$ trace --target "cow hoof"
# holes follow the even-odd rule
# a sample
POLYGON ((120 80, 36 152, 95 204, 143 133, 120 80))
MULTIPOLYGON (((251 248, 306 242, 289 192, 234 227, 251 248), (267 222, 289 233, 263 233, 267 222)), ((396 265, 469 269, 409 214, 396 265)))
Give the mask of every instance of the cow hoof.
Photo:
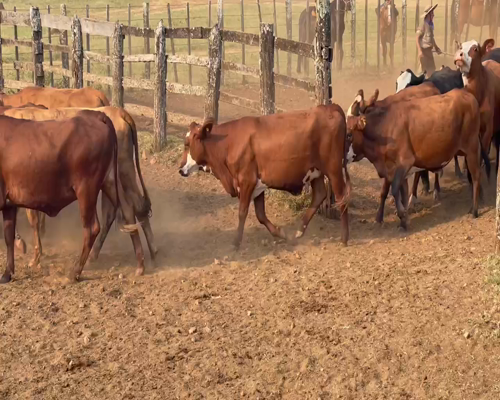
POLYGON ((304 232, 299 230, 297 230, 295 236, 296 240, 297 239, 301 238, 304 234, 304 232))
POLYGON ((409 208, 413 208, 415 205, 419 203, 419 200, 417 196, 415 196, 412 194, 409 199, 408 206, 409 208))
POLYGON ((137 269, 135 273, 136 276, 143 276, 144 274, 145 269, 144 267, 141 267, 137 268, 137 269))
POLYGON ((97 261, 98 257, 98 255, 97 255, 92 251, 90 255, 89 256, 88 261, 89 263, 93 263, 97 261))
POLYGON ((21 254, 26 254, 27 250, 25 241, 22 239, 16 239, 15 242, 15 247, 23 253, 21 254))
POLYGON ((10 282, 11 280, 11 275, 9 274, 3 274, 1 278, 0 279, 0 284, 5 284, 10 282))
POLYGON ((439 201, 440 199, 439 191, 435 190, 434 189, 433 196, 433 197, 435 201, 439 201))
POLYGON ((474 210, 472 213, 473 218, 478 218, 479 216, 478 210, 474 210))
POLYGON ((31 268, 35 268, 33 267, 39 268, 40 266, 40 261, 38 260, 32 260, 28 263, 28 267, 31 268))

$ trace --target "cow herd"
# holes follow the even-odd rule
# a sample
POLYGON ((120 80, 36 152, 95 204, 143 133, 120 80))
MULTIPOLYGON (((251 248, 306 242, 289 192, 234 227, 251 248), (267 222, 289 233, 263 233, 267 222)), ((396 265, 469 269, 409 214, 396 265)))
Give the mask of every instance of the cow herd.
MULTIPOLYGON (((439 197, 439 173, 454 158, 456 175, 462 174, 457 157, 465 157, 464 167, 472 187, 472 215, 477 218, 482 165, 488 177, 490 173, 489 149, 494 142, 497 152, 497 168, 500 142, 500 55, 493 49, 485 60, 483 47, 473 40, 458 45, 454 60, 456 70, 444 67, 427 79, 417 76, 410 70, 403 71, 396 81, 396 93, 379 101, 377 91, 367 102, 361 89, 346 113, 335 103, 306 110, 255 117, 246 117, 220 124, 208 118, 202 125, 192 122, 186 135, 179 173, 185 178, 195 171, 203 170, 212 172, 230 195, 239 199, 239 219, 234 245, 240 246, 250 205, 253 200, 257 218, 275 238, 289 239, 288 234, 266 217, 264 192, 269 188, 300 194, 306 185, 310 185, 312 194, 311 204, 304 214, 294 237, 302 237, 312 217, 327 196, 326 176, 331 187, 335 207, 340 211, 342 244, 347 245, 349 237, 348 205, 352 190, 347 164, 366 158, 373 164, 383 182, 376 222, 383 222, 385 202, 390 191, 394 198, 401 229, 407 229, 408 206, 417 198, 417 187, 420 177, 429 191, 428 171, 435 172, 434 196, 439 197), (408 178, 414 173, 413 188, 409 191, 408 178)), ((91 88, 69 90, 31 87, 12 95, 0 95, 0 208, 3 214, 4 236, 7 248, 7 264, 0 283, 8 283, 14 273, 14 248, 26 251, 26 247, 16 228, 17 208, 26 208, 35 243, 31 265, 38 265, 42 253, 41 236, 44 232, 44 215, 54 216, 77 199, 84 233, 82 252, 69 277, 78 281, 88 258, 97 258, 115 217, 122 231, 130 234, 137 261, 137 275, 144 274, 144 253, 139 235, 142 227, 153 261, 157 252, 150 223, 151 201, 141 173, 136 125, 130 115, 121 108, 112 107, 104 94, 91 88), (96 210, 99 192, 102 192, 102 228, 96 210)))
POLYGON ((383 222, 385 202, 390 190, 394 198, 401 229, 407 229, 407 216, 409 204, 416 200, 418 181, 422 178, 425 188, 429 189, 428 170, 435 173, 434 197, 439 197, 439 173, 454 158, 457 176, 462 174, 457 157, 465 156, 465 168, 473 191, 471 212, 474 218, 478 216, 478 204, 481 192, 480 183, 481 169, 484 164, 486 175, 490 176, 490 161, 488 155, 492 141, 497 149, 497 165, 500 140, 500 54, 496 49, 489 52, 487 56, 484 48, 491 39, 481 46, 473 40, 458 45, 454 58, 455 71, 445 66, 426 80, 424 75, 418 77, 410 70, 403 71, 397 80, 395 94, 378 101, 378 90, 367 102, 361 89, 345 115, 337 104, 321 106, 308 110, 258 117, 246 117, 218 125, 209 119, 202 125, 192 123, 187 134, 179 174, 187 177, 191 172, 208 167, 230 195, 239 198, 239 222, 234 244, 240 245, 250 203, 253 199, 257 218, 275 237, 286 238, 286 234, 267 219, 264 203, 264 190, 271 188, 298 194, 307 183, 312 187, 312 200, 302 219, 302 223, 295 236, 301 237, 312 217, 326 197, 325 176, 329 178, 336 205, 341 214, 341 240, 346 245, 349 237, 348 208, 351 186, 347 165, 365 158, 373 164, 379 176, 384 179, 376 221, 383 222), (415 175, 411 194, 408 185, 408 177, 415 175))

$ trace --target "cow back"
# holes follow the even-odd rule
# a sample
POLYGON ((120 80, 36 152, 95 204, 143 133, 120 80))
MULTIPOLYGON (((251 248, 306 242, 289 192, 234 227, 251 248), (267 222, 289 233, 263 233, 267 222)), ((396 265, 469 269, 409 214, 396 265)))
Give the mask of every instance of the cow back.
POLYGON ((499 63, 500 63, 500 48, 496 48, 487 53, 482 57, 482 61, 491 60, 495 61, 499 63))
POLYGON ((427 81, 432 82, 442 95, 454 89, 460 89, 464 87, 463 80, 461 72, 457 70, 453 70, 448 67, 447 67, 435 72, 429 77, 427 81))

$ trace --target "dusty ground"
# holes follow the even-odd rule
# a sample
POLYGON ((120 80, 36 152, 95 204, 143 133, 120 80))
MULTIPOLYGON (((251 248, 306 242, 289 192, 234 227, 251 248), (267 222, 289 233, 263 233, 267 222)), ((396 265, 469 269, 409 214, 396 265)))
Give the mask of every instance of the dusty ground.
MULTIPOLYGON (((0 399, 173 399, 182 398, 233 399, 237 398, 268 399, 500 399, 500 320, 498 289, 486 279, 492 275, 486 260, 494 248, 494 182, 485 185, 485 200, 476 221, 467 215, 471 200, 467 184, 455 179, 449 166, 442 181, 442 199, 437 203, 427 196, 412 215, 408 234, 399 233, 393 206, 388 204, 383 227, 374 222, 380 184, 372 166, 365 162, 350 166, 354 189, 350 210, 351 241, 346 249, 339 245, 340 222, 315 216, 305 237, 298 243, 275 242, 250 212, 241 251, 235 253, 230 246, 237 220, 237 202, 226 194, 213 176, 198 174, 187 179, 179 177, 173 154, 151 163, 151 156, 141 164, 153 201, 152 225, 160 252, 155 269, 148 265, 146 277, 134 277, 134 259, 129 239, 117 230, 111 232, 98 263, 86 266, 82 283, 65 285, 61 279, 80 249, 81 232, 75 204, 48 222, 42 269, 29 270, 27 256, 18 255, 16 280, 0 289, 0 399)), ((273 195, 268 198, 268 216, 291 231, 297 219, 286 197, 273 195)), ((382 82, 358 82, 342 82, 336 88, 340 102, 345 108, 360 84, 369 92, 382 82)), ((197 104, 178 97, 168 106, 177 110, 200 110, 197 104)), ((20 213, 21 233, 31 242, 24 215, 20 213)), ((141 130, 148 130, 151 120, 136 115, 141 130)), ((289 103, 303 105, 306 101, 291 93, 289 103)), ((224 119, 234 117, 229 106, 221 107, 224 119)), ((391 93, 393 77, 385 79, 385 94, 391 93)), ((2 244, 1 261, 5 262, 5 251, 2 244)), ((182 128, 171 132, 182 135, 182 128)))

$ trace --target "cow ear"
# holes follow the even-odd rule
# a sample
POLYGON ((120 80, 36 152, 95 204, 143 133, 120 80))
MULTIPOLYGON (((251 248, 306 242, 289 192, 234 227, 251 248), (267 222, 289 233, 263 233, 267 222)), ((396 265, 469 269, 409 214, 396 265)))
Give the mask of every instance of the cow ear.
POLYGON ((455 39, 454 42, 455 44, 455 48, 457 52, 460 48, 462 46, 460 45, 462 44, 455 39))
POLYGON ((189 127, 190 131, 194 130, 195 128, 199 127, 199 124, 197 122, 193 121, 193 123, 192 121, 189 127))
POLYGON ((364 93, 363 89, 359 89, 357 95, 358 95, 360 96, 363 101, 364 99, 364 93))
POLYGON ((366 117, 365 115, 361 115, 358 120, 357 127, 360 130, 364 130, 366 126, 366 117))
POLYGON ((207 119, 204 123, 200 130, 201 138, 202 140, 207 138, 211 132, 214 124, 214 121, 211 119, 207 119))
POLYGON ((482 46, 481 47, 481 55, 487 54, 486 53, 486 47, 490 44, 492 44, 494 47, 494 39, 490 38, 484 41, 482 46))

